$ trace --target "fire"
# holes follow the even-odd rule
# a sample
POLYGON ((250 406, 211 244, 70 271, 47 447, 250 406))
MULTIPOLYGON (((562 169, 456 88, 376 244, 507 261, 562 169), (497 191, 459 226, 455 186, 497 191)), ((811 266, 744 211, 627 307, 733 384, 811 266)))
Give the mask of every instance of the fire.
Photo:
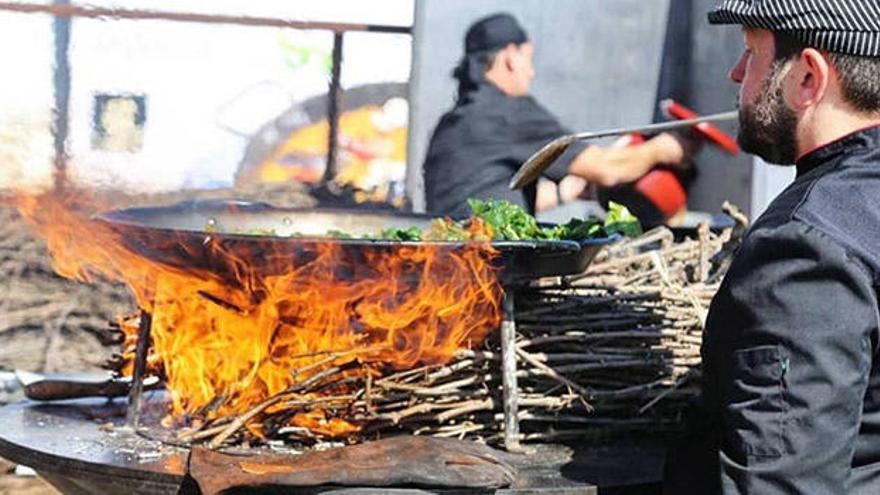
MULTIPOLYGON (((96 276, 126 283, 142 309, 152 314, 152 346, 148 362, 152 371, 163 375, 172 394, 172 416, 179 421, 200 411, 210 411, 209 417, 242 413, 282 391, 332 367, 357 364, 349 373, 376 374, 428 364, 441 364, 451 359, 457 350, 477 345, 500 324, 502 291, 492 261, 497 253, 486 243, 468 244, 464 249, 438 245, 398 246, 386 252, 365 252, 356 263, 340 242, 317 243, 316 251, 294 258, 285 252, 286 267, 256 265, 240 252, 231 252, 215 240, 207 248, 234 267, 232 279, 203 268, 168 266, 148 259, 129 248, 120 235, 105 224, 90 219, 81 195, 41 195, 17 197, 18 208, 48 244, 57 273, 86 282, 96 276)), ((347 433, 357 426, 322 417, 320 410, 293 417, 292 425, 307 427, 320 434, 347 433)), ((136 340, 137 319, 122 319, 129 347, 136 340)))

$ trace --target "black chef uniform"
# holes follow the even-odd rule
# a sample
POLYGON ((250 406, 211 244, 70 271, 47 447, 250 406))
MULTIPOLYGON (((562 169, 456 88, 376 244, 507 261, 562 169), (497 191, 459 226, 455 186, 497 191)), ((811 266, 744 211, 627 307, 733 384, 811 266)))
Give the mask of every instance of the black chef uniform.
MULTIPOLYGON (((465 38, 465 55, 454 73, 459 82, 458 99, 453 109, 443 116, 434 131, 424 165, 427 211, 432 214, 465 217, 470 215, 467 198, 507 200, 534 213, 536 186, 532 184, 521 190, 510 190, 508 183, 523 162, 549 141, 570 132, 531 96, 511 97, 484 79, 485 65, 494 53, 512 43, 518 45, 528 41, 526 32, 510 14, 496 14, 478 20, 469 28, 465 38)), ((585 148, 586 144, 576 143, 545 172, 546 176, 557 181, 566 175, 571 160, 585 148)))
MULTIPOLYGON (((750 230, 710 308, 702 348, 703 372, 701 405, 690 414, 686 436, 667 461, 666 494, 752 493, 757 494, 880 494, 880 312, 877 289, 880 282, 880 128, 874 127, 849 135, 797 160, 797 178, 770 206, 750 230)), ((711 22, 739 24, 786 32, 811 45, 834 52, 880 58, 880 28, 875 17, 862 17, 867 9, 880 12, 879 0, 726 0, 710 16, 711 22)))
MULTIPOLYGON (((536 187, 534 183, 520 190, 511 190, 507 184, 526 159, 551 140, 568 132, 553 116, 530 96, 516 97, 507 96, 490 83, 484 82, 460 98, 454 109, 442 117, 433 135, 424 165, 427 209, 430 214, 462 217, 470 214, 467 204, 467 198, 502 199, 521 206, 534 214, 536 187)), ((566 175, 571 160, 584 148, 579 145, 571 148, 543 174, 558 182, 566 175)))
POLYGON ((670 459, 678 472, 668 493, 719 494, 719 480, 724 493, 880 494, 880 360, 876 360, 880 343, 877 288, 880 277, 880 128, 873 128, 848 137, 807 155, 797 163, 797 180, 780 195, 752 227, 711 306, 703 342, 703 394, 701 407, 691 415, 689 437, 683 444, 688 453, 678 452, 681 458, 670 459))

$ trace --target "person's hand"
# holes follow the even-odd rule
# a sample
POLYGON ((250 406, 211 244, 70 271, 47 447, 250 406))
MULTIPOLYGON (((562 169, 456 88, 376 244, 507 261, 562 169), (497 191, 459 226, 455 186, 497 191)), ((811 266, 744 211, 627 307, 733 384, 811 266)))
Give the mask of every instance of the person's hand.
POLYGON ((656 164, 676 165, 685 161, 687 155, 684 144, 680 138, 673 134, 667 133, 662 133, 642 144, 637 146, 653 148, 649 152, 653 154, 653 158, 656 164))
POLYGON ((558 183, 559 195, 559 200, 563 203, 567 203, 581 198, 584 194, 588 185, 587 181, 583 178, 572 175, 567 175, 558 183))
POLYGON ((549 180, 542 178, 540 178, 537 183, 535 206, 535 211, 540 212, 547 211, 556 207, 559 203, 559 197, 557 193, 557 184, 549 180))
POLYGON ((641 144, 619 147, 607 147, 591 146, 580 153, 572 163, 569 169, 569 173, 585 179, 588 183, 593 183, 603 187, 611 187, 624 183, 634 182, 643 176, 656 166, 661 164, 676 165, 684 162, 686 155, 685 148, 681 141, 673 135, 668 133, 663 133, 641 144))

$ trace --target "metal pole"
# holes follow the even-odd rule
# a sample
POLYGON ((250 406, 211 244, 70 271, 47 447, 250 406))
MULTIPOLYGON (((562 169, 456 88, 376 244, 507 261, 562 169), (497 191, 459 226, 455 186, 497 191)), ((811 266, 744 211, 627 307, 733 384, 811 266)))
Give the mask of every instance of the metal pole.
POLYGON ((312 30, 355 31, 400 34, 409 34, 413 29, 409 26, 397 26, 369 24, 318 22, 285 19, 273 17, 258 17, 186 12, 134 9, 119 7, 103 7, 83 5, 70 5, 69 0, 51 5, 36 3, 0 1, 0 10, 28 14, 48 14, 57 16, 89 18, 103 20, 159 20, 208 24, 226 24, 252 26, 261 26, 312 30))
POLYGON ((514 295, 512 290, 504 293, 502 301, 503 317, 501 328, 502 374, 504 417, 504 440, 505 448, 509 451, 520 451, 521 447, 519 442, 518 397, 516 354, 516 329, 514 315, 514 295))
POLYGON ((150 336, 152 321, 152 315, 143 309, 141 310, 133 373, 129 397, 129 401, 126 419, 127 426, 135 430, 139 425, 143 390, 143 380, 146 370, 146 360, 150 345, 150 336))
POLYGON ((328 151, 325 172, 323 178, 323 184, 328 184, 335 177, 338 145, 338 121, 341 91, 341 71, 344 36, 343 32, 335 32, 332 56, 332 71, 328 95, 328 107, 327 116, 329 125, 328 146, 328 151))
MULTIPOLYGON (((54 105, 52 130, 54 145, 54 178, 56 190, 60 190, 64 185, 66 176, 67 160, 67 151, 66 147, 69 125, 70 75, 69 51, 71 28, 71 18, 64 16, 55 16, 53 20, 54 38, 54 66, 53 71, 54 105)), ((63 7, 69 5, 69 0, 55 0, 54 5, 63 7)))

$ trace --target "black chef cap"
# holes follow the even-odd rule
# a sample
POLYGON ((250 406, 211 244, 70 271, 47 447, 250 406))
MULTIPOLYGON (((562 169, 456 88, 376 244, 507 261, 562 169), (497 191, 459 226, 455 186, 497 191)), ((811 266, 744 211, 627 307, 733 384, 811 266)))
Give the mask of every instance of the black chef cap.
POLYGON ((511 43, 519 45, 529 40, 526 32, 512 15, 505 13, 497 13, 480 19, 472 24, 468 30, 465 39, 465 54, 472 54, 499 50, 511 43))
POLYGON ((789 35, 805 44, 834 53, 870 57, 880 57, 880 0, 812 0, 808 2, 801 0, 720 0, 715 9, 707 15, 711 24, 737 24, 754 28, 761 28, 789 35))
POLYGON ((477 89, 484 80, 484 73, 488 56, 512 43, 519 45, 529 40, 526 33, 513 16, 506 13, 498 13, 479 19, 470 26, 465 37, 465 54, 452 74, 459 81, 458 95, 459 99, 463 98, 469 93, 477 89))

